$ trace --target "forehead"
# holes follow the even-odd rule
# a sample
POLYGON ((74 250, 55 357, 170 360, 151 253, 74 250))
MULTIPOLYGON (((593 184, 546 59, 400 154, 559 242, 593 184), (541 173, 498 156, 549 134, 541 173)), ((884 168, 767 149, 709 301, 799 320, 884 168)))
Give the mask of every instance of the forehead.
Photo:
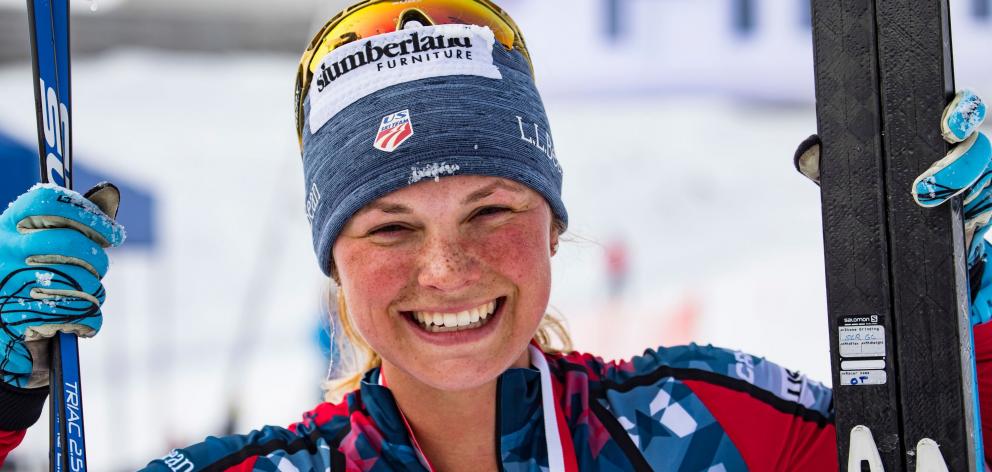
POLYGON ((370 209, 401 205, 402 206, 415 205, 423 203, 470 203, 497 193, 507 193, 513 195, 530 196, 538 194, 526 186, 513 180, 497 177, 469 175, 444 177, 434 180, 425 180, 390 193, 376 200, 365 207, 359 213, 370 209))

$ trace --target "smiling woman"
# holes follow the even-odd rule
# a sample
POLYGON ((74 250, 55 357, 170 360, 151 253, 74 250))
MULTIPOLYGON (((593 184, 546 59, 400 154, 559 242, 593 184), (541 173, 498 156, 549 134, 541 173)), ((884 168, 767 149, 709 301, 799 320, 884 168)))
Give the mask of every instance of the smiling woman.
MULTIPOLYGON (((329 21, 303 56, 297 83, 298 122, 315 253, 322 269, 336 283, 342 335, 357 354, 349 372, 328 382, 327 401, 296 431, 322 431, 317 444, 327 444, 330 461, 344 469, 372 463, 390 470, 649 470, 722 468, 728 470, 791 468, 828 471, 836 466, 828 388, 747 354, 694 346, 649 351, 629 362, 611 363, 573 352, 562 324, 546 314, 551 286, 551 261, 569 219, 561 194, 563 173, 522 35, 507 15, 486 0, 368 1, 355 5, 329 21), (754 415, 762 415, 771 445, 759 452, 737 450, 752 437, 741 433, 754 415), (402 61, 408 56, 424 56, 425 61, 402 61)), ((295 456, 274 448, 251 464, 256 468, 295 456)))

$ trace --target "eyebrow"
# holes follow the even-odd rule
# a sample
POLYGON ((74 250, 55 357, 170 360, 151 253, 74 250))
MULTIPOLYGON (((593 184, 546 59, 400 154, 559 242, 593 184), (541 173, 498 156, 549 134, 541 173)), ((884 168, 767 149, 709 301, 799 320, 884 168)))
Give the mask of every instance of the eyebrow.
MULTIPOLYGON (((472 203, 492 195, 497 189, 501 188, 514 193, 522 193, 524 188, 511 182, 497 181, 469 194, 461 203, 466 204, 472 203)), ((409 214, 413 211, 408 207, 402 204, 385 202, 374 202, 369 204, 362 209, 355 213, 356 217, 367 213, 376 210, 389 214, 409 214)))
POLYGON ((496 189, 501 188, 514 193, 519 193, 523 192, 523 188, 515 184, 500 180, 492 183, 468 195, 462 202, 462 204, 467 204, 472 203, 492 195, 496 189))
POLYGON ((400 204, 384 202, 374 202, 367 205, 367 206, 355 213, 355 217, 374 210, 378 210, 388 214, 408 214, 413 212, 409 207, 400 204))

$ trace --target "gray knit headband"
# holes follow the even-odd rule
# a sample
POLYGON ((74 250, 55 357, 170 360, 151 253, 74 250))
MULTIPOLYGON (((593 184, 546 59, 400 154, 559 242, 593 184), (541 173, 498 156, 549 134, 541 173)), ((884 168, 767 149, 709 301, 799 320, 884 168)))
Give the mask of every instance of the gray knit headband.
POLYGON ((316 70, 304 103, 303 156, 306 191, 306 213, 311 225, 314 247, 322 271, 330 276, 332 245, 349 218, 364 206, 392 192, 423 180, 453 175, 480 175, 502 177, 517 181, 540 193, 548 202, 556 218, 567 224, 567 213, 561 199, 562 177, 543 104, 534 84, 528 62, 519 52, 511 51, 496 42, 489 28, 465 25, 441 25, 402 30, 350 43, 331 52, 316 70))

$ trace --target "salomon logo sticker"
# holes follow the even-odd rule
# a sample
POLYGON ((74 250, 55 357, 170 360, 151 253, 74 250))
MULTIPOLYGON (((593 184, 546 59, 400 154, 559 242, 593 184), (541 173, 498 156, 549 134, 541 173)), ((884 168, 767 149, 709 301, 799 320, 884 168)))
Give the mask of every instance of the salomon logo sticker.
POLYGON ((387 116, 382 119, 374 144, 374 148, 387 152, 392 152, 413 135, 413 129, 409 110, 404 110, 387 116))

